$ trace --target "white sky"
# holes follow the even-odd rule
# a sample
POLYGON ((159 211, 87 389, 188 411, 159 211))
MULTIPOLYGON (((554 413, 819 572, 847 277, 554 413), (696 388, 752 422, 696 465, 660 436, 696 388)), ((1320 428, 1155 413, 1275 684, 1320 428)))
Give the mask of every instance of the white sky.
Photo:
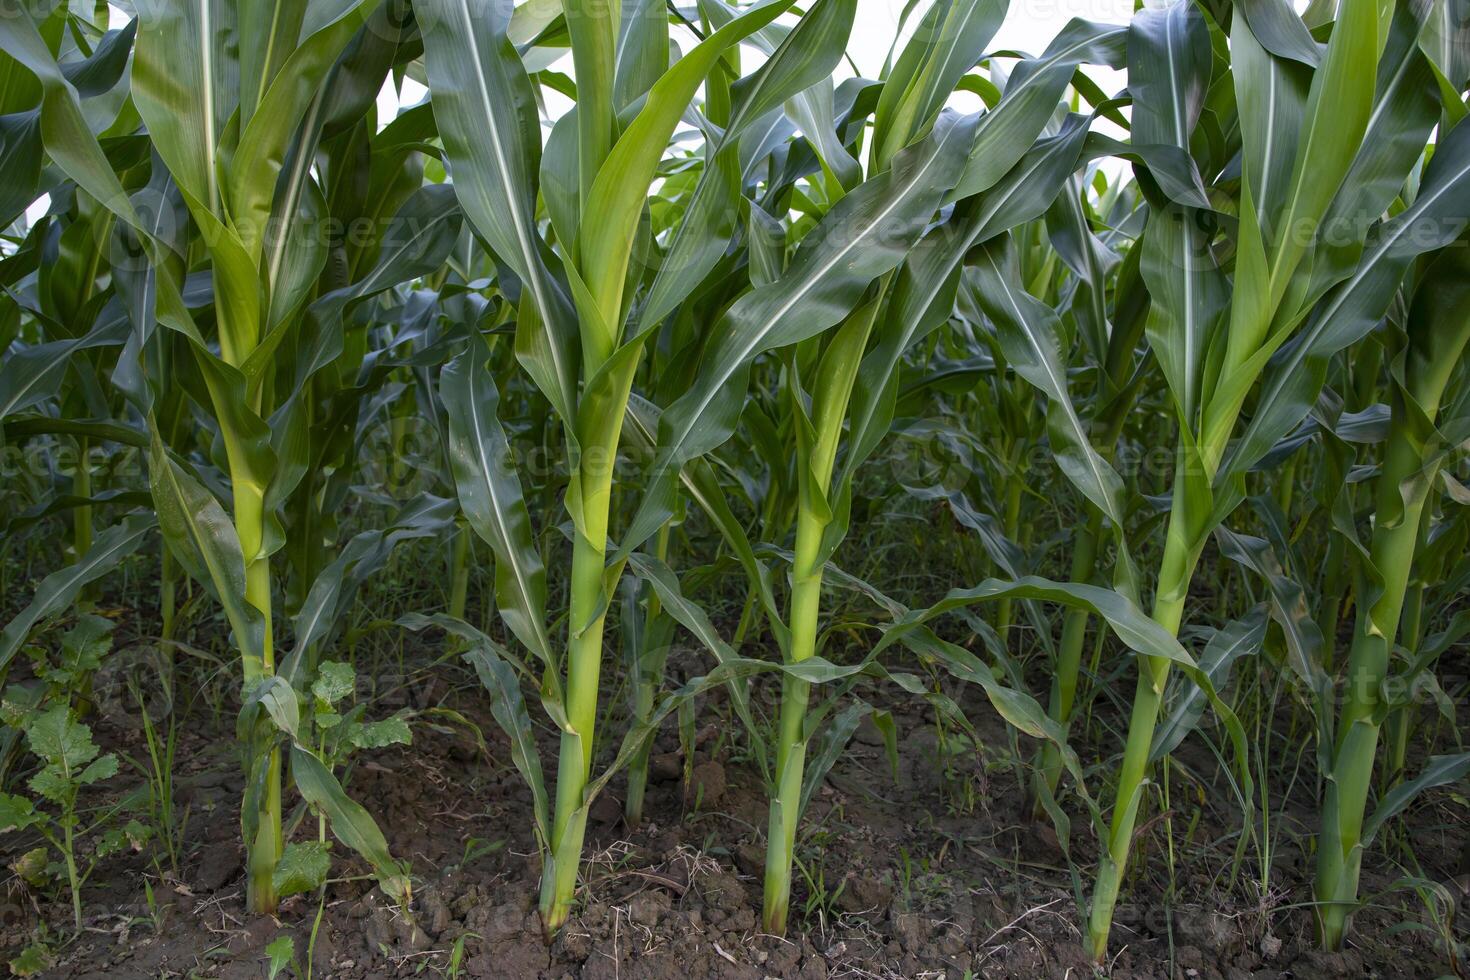
MULTIPOLYGON (((1126 23, 1133 12, 1133 0, 1012 0, 1006 20, 989 46, 990 50, 1015 50, 1034 55, 1042 52, 1055 34, 1075 16, 1101 22, 1126 23)), ((905 0, 858 0, 858 11, 847 51, 862 75, 876 78, 893 42, 905 0)), ((379 126, 387 125, 402 107, 418 104, 428 94, 422 85, 405 78, 401 91, 394 91, 391 78, 378 98, 379 126)), ((1110 95, 1124 85, 1123 73, 1090 66, 1087 73, 1110 95)), ((571 104, 555 92, 547 92, 548 109, 555 117, 571 104)), ((50 205, 45 196, 27 208, 26 218, 28 225, 38 219, 50 205)), ((953 100, 955 107, 967 112, 979 108, 978 99, 963 93, 953 100)), ((758 53, 747 47, 742 54, 743 69, 750 71, 760 62, 758 53)), ((130 16, 115 6, 109 10, 112 27, 122 27, 130 16)), ((839 79, 853 74, 846 61, 835 72, 839 79)), ((918 21, 925 5, 923 1, 910 19, 909 30, 918 21)), ((693 42, 692 36, 681 31, 680 44, 686 50, 693 42)), ((570 55, 555 67, 570 73, 570 55)), ((1302 7, 1307 0, 1294 0, 1294 6, 1302 7)))
MULTIPOLYGON (((1012 49, 1038 55, 1066 23, 1075 17, 1104 22, 1126 23, 1132 15, 1133 0, 1012 0, 1006 19, 989 47, 993 50, 1012 49)), ((858 13, 847 51, 865 76, 876 78, 896 31, 905 0, 858 0, 858 13)), ((923 4, 910 19, 910 29, 922 12, 923 4)))
MULTIPOLYGON (((1076 16, 1099 22, 1126 23, 1133 13, 1133 0, 1012 0, 1006 20, 989 46, 989 50, 1015 50, 1039 55, 1064 25, 1076 16)), ((858 10, 847 52, 863 76, 877 78, 895 36, 905 0, 858 0, 858 10)), ((384 125, 395 116, 399 106, 415 105, 425 97, 424 87, 407 78, 400 94, 387 87, 379 98, 379 125, 384 125)), ((1123 73, 1092 67, 1087 74, 1111 95, 1125 84, 1123 73)), ((546 92, 548 110, 555 118, 571 105, 555 92, 546 92)), ((742 66, 747 73, 759 63, 759 54, 746 46, 742 52, 742 66)), ((978 100, 962 95, 956 99, 956 107, 969 112, 979 107, 978 100)), ((675 37, 685 51, 694 42, 691 34, 678 30, 675 37)), ((844 61, 834 75, 840 79, 853 75, 851 68, 844 61)), ((926 5, 922 0, 907 26, 910 33, 926 5)), ((569 54, 554 67, 571 74, 569 54)))
MULTIPOLYGON (((1133 0, 1012 0, 1006 19, 990 46, 990 50, 1016 50, 1035 55, 1043 51, 1052 37, 1072 18, 1079 17, 1101 22, 1124 23, 1132 16, 1133 0)), ((847 51, 863 76, 876 78, 893 41, 905 0, 858 0, 858 11, 847 51)), ((378 97, 379 127, 387 124, 404 107, 420 103, 427 94, 423 86, 411 79, 405 79, 401 90, 395 92, 391 78, 378 97)), ((1089 75, 1110 95, 1123 86, 1123 73, 1090 67, 1089 75)), ((547 92, 548 110, 556 117, 571 104, 555 92, 547 92)), ((109 11, 112 27, 122 27, 131 15, 115 5, 109 11)), ((978 108, 978 100, 964 93, 954 100, 956 107, 968 112, 978 108)), ((33 221, 50 206, 44 196, 27 210, 27 221, 33 221)), ((759 55, 747 46, 742 55, 746 72, 759 63, 759 55)), ((851 68, 844 61, 835 73, 839 79, 852 75, 851 68)), ((923 1, 910 19, 910 31, 925 7, 923 1)), ((570 56, 555 67, 570 74, 570 56)), ((693 40, 685 31, 680 43, 686 50, 693 40)), ((1307 0, 1293 0, 1298 7, 1307 0)))

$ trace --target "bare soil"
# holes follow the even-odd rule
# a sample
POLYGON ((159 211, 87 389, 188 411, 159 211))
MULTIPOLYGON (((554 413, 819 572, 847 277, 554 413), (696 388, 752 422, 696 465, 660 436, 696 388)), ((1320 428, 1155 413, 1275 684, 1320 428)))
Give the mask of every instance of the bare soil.
MULTIPOLYGON (((460 712, 483 730, 488 755, 466 728, 421 715, 412 745, 374 754, 350 773, 349 792, 372 811, 415 877, 412 920, 392 907, 340 845, 326 894, 288 898, 275 917, 246 917, 237 805, 240 787, 227 723, 217 732, 192 731, 180 747, 179 806, 187 809, 187 855, 176 875, 134 857, 101 865, 85 891, 86 931, 58 948, 47 976, 72 978, 265 977, 265 946, 283 932, 293 935, 300 974, 334 979, 452 975, 479 978, 838 978, 1082 977, 1094 972, 1081 947, 1073 877, 1052 826, 1031 821, 1005 725, 968 692, 965 705, 983 736, 978 750, 948 731, 941 742, 930 716, 908 698, 893 706, 901 735, 896 779, 878 732, 864 725, 819 792, 808 815, 793 899, 793 927, 786 939, 762 935, 758 925, 766 806, 760 780, 721 720, 699 732, 693 787, 684 787, 676 734, 665 731, 656 746, 645 822, 634 829, 622 819, 620 779, 594 808, 579 910, 549 947, 534 912, 540 867, 528 819, 529 799, 484 699, 468 686, 448 690, 440 672, 373 707, 441 705, 460 712)), ((1192 741, 1181 750, 1182 770, 1206 774, 1198 785, 1175 776, 1172 810, 1148 823, 1138 848, 1148 873, 1135 873, 1117 919, 1109 971, 1113 977, 1428 977, 1456 969, 1413 892, 1389 891, 1360 916, 1351 950, 1331 956, 1314 951, 1308 908, 1312 821, 1292 818, 1289 801, 1277 801, 1269 882, 1261 895, 1259 850, 1250 845, 1234 883, 1227 878, 1239 835, 1238 812, 1212 754, 1192 741)), ((1464 826, 1445 825, 1445 809, 1430 802, 1409 814, 1422 873, 1463 904, 1468 881, 1464 826)), ((11 878, 0 903, 0 949, 7 960, 19 953, 41 918, 63 937, 70 909, 11 878)), ((1404 873, 1386 855, 1393 842, 1381 841, 1365 873, 1364 894, 1383 891, 1404 873)), ((142 758, 139 733, 103 716, 93 721, 99 743, 142 758)), ((1092 835, 1079 808, 1073 815, 1072 858, 1085 870, 1094 860, 1092 835)), ((718 695, 700 709, 706 722, 726 713, 718 695)), ((5 840, 7 865, 26 842, 5 840)), ((1083 759, 1106 757, 1100 748, 1083 746, 1083 759)), ((296 835, 316 832, 309 814, 296 835)))

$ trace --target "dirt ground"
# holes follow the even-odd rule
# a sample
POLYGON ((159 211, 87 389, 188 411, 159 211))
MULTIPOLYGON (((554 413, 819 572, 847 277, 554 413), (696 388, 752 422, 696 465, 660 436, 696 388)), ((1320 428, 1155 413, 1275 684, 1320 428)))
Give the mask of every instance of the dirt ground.
MULTIPOLYGON (((228 731, 192 733, 180 747, 179 804, 187 809, 186 854, 176 877, 134 858, 103 864, 85 890, 86 931, 71 943, 56 942, 47 976, 76 978, 265 977, 265 946, 284 932, 295 937, 296 975, 321 977, 665 978, 1080 977, 1093 973, 1081 946, 1073 876, 1051 825, 1030 822, 1011 754, 1017 747, 1000 721, 969 692, 962 695, 982 737, 979 749, 950 730, 940 735, 922 704, 894 705, 901 754, 896 780, 879 733, 866 722, 813 801, 799 853, 790 935, 784 939, 761 935, 758 924, 766 803, 754 765, 739 757, 719 695, 702 706, 693 791, 686 797, 676 734, 667 730, 655 747, 645 823, 632 829, 621 819, 621 776, 594 806, 579 909, 555 943, 544 944, 535 910, 539 865, 527 814, 529 798, 483 697, 427 671, 373 709, 440 704, 462 713, 482 729, 490 752, 482 753, 469 729, 421 715, 412 745, 376 753, 350 773, 349 792, 367 805, 414 876, 413 922, 395 910, 339 845, 326 894, 290 897, 275 917, 247 918, 237 806, 240 784, 228 731)), ((1332 956, 1314 951, 1304 898, 1310 894, 1310 819, 1294 823, 1279 800, 1269 880, 1262 894, 1259 850, 1249 847, 1235 883, 1225 880, 1240 832, 1224 782, 1188 787, 1174 784, 1175 808, 1149 824, 1140 842, 1149 873, 1134 874, 1117 918, 1109 967, 1113 977, 1429 977, 1456 970, 1413 891, 1388 891, 1360 917, 1351 950, 1332 956)), ((1424 873, 1465 903, 1465 828, 1444 825, 1444 809, 1430 804, 1413 811, 1415 851, 1424 873)), ((0 905, 0 948, 17 956, 41 916, 63 938, 70 908, 30 892, 12 876, 0 905)), ((105 716, 94 721, 99 742, 118 751, 138 752, 138 733, 105 716)), ((1403 873, 1378 850, 1365 873, 1364 893, 1383 890, 1403 873)), ((1073 816, 1073 858, 1086 870, 1094 862, 1093 838, 1080 811, 1073 816)), ((1196 773, 1216 773, 1214 757, 1191 741, 1180 752, 1196 773)), ((18 841, 6 840, 6 864, 21 852, 18 841)), ((315 830, 309 815, 297 838, 315 830)))

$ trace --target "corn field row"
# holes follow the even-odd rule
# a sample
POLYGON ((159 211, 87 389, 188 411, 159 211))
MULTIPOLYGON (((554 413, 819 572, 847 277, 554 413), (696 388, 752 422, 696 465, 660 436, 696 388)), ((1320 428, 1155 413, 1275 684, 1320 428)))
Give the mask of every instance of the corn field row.
POLYGON ((1470 248, 1470 4, 1457 0, 1184 0, 1140 6, 1126 25, 1072 19, 1039 54, 995 47, 1009 0, 910 0, 878 78, 856 76, 846 55, 854 33, 877 29, 856 0, 560 0, 18 0, 0 14, 0 397, 3 738, 0 742, 0 835, 16 873, 61 897, 81 930, 88 875, 119 849, 177 853, 166 761, 146 766, 139 816, 96 810, 121 761, 93 740, 97 678, 120 620, 160 651, 155 683, 185 674, 198 635, 214 636, 236 693, 222 729, 237 740, 246 913, 268 914, 354 860, 411 916, 416 872, 390 848, 372 801, 352 792, 352 759, 410 739, 410 721, 358 698, 353 651, 367 634, 400 634, 473 671, 496 724, 489 747, 525 780, 542 873, 537 909, 548 942, 576 911, 592 801, 615 792, 629 827, 643 821, 653 739, 723 704, 768 797, 760 930, 792 931, 803 814, 860 725, 875 725, 897 757, 891 705, 914 700, 966 731, 979 696, 1013 733, 1030 813, 1070 849, 1079 933, 1100 968, 1117 947, 1112 921, 1139 864, 1165 858, 1133 847, 1170 809, 1182 745, 1208 745, 1211 771, 1189 770, 1235 821, 1222 873, 1269 873, 1273 809, 1288 780, 1316 800, 1308 889, 1287 899, 1327 951, 1350 944, 1364 861, 1401 860, 1415 809, 1445 804, 1467 821, 1463 701, 1470 590, 1470 248), (434 562, 443 600, 384 613, 364 596, 410 561, 434 562), (383 91, 427 93, 393 114, 383 91))

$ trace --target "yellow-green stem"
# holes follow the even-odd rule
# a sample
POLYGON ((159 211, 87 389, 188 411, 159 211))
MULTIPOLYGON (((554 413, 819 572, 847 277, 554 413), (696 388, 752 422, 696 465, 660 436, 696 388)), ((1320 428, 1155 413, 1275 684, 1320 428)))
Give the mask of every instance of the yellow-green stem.
MULTIPOLYGON (((1168 659, 1139 656, 1138 679, 1122 765, 1120 771, 1106 853, 1102 856, 1090 914, 1088 944, 1095 962, 1105 960, 1109 934, 1143 796, 1154 734, 1170 665, 1168 659)), ((1190 544, 1187 530, 1191 525, 1182 476, 1176 478, 1176 485, 1152 618, 1175 636, 1178 632, 1193 572, 1200 552, 1190 544)))
MULTIPOLYGON (((798 503, 796 536, 791 573, 788 663, 800 663, 815 655, 819 629, 824 537, 831 517, 827 502, 841 434, 862 354, 882 302, 877 298, 851 315, 835 333, 820 361, 812 398, 813 441, 801 451, 807 471, 798 503)), ((771 801, 764 886, 763 922, 766 933, 779 936, 785 933, 790 901, 791 874, 801 802, 806 743, 806 723, 809 683, 786 674, 783 678, 774 789, 771 801)))
POLYGON ((463 619, 466 608, 469 572, 470 532, 468 528, 460 526, 457 530, 451 557, 451 592, 449 602, 449 615, 458 619, 463 619))
MULTIPOLYGON (((643 661, 651 652, 661 665, 663 653, 648 648, 648 644, 662 644, 665 636, 660 626, 661 604, 657 593, 649 591, 643 625, 643 648, 638 651, 639 659, 633 666, 634 700, 634 722, 640 723, 648 719, 653 709, 656 692, 661 679, 662 669, 646 669, 643 661)), ((625 807, 625 818, 630 826, 641 824, 647 783, 649 762, 652 749, 652 737, 643 742, 629 763, 625 807)), ((667 561, 671 522, 666 521, 657 533, 655 547, 656 555, 660 561, 667 561)))
POLYGON ((564 709, 569 728, 561 737, 550 857, 543 872, 540 912, 546 936, 554 936, 568 918, 575 892, 586 823, 585 792, 592 765, 605 617, 604 582, 608 520, 618 427, 608 426, 602 430, 603 441, 587 455, 583 466, 573 476, 582 490, 571 505, 581 509, 578 531, 574 538, 569 601, 569 635, 564 709))
MULTIPOLYGON (((803 777, 806 745, 804 732, 810 685, 805 681, 788 675, 783 678, 776 756, 776 788, 770 806, 763 903, 763 928, 766 933, 779 936, 785 934, 789 910, 791 879, 803 777)), ((792 588, 789 621, 791 633, 790 661, 798 664, 815 654, 819 624, 822 566, 818 559, 825 522, 804 506, 798 512, 796 546, 792 570, 792 588)))
POLYGON ((1346 699, 1336 733, 1335 752, 1326 779, 1315 888, 1319 938, 1327 950, 1341 949, 1357 899, 1357 887, 1364 847, 1363 825, 1384 708, 1380 696, 1400 624, 1419 540, 1426 501, 1439 467, 1440 435, 1433 427, 1440 401, 1470 342, 1470 316, 1465 315, 1470 293, 1470 260, 1461 246, 1444 249, 1419 283, 1407 323, 1409 342, 1399 361, 1402 386, 1395 388, 1389 436, 1375 487, 1376 516, 1371 543, 1371 560, 1380 577, 1381 590, 1370 604, 1360 596, 1356 626, 1348 661, 1346 699))
MULTIPOLYGON (((173 639, 174 629, 176 594, 176 571, 171 553, 167 547, 162 547, 160 559, 160 638, 166 641, 173 639)), ((172 648, 165 645, 164 656, 172 662, 172 648)))
MULTIPOLYGON (((1083 608, 1070 608, 1065 616, 1049 703, 1049 715, 1065 731, 1069 727, 1075 705, 1082 653, 1086 637, 1089 613, 1083 608)), ((1091 580, 1096 559, 1096 545, 1101 523, 1100 513, 1092 507, 1087 525, 1079 531, 1074 546, 1070 577, 1072 581, 1085 583, 1091 580)), ((1042 816, 1043 785, 1047 794, 1055 793, 1063 769, 1059 746, 1048 741, 1043 743, 1036 778, 1039 784, 1033 787, 1033 816, 1042 816)))
MULTIPOLYGON (((1003 518, 1003 528, 1008 541, 1017 542, 1018 536, 1020 511, 1024 486, 1020 466, 1022 455, 1022 443, 1017 439, 1009 456, 1009 470, 1006 480, 1006 497, 1003 518)), ((997 601, 996 627, 1002 646, 1009 647, 1009 636, 1013 613, 1012 600, 1007 597, 997 601)))
MULTIPOLYGON (((825 496, 832 492, 832 472, 858 369, 882 300, 875 300, 853 313, 832 336, 818 368, 811 398, 812 442, 798 441, 807 471, 797 503, 797 541, 791 563, 791 607, 787 612, 792 641, 786 654, 787 663, 800 664, 816 655, 822 605, 823 538, 831 520, 825 496)), ((797 847, 797 825, 801 818, 801 781, 806 770, 808 682, 786 674, 781 681, 781 719, 776 737, 776 785, 770 801, 770 824, 766 839, 766 876, 762 920, 767 933, 781 937, 786 931, 786 917, 791 907, 791 867, 797 847)))
MULTIPOLYGON (((1405 505, 1403 519, 1391 527, 1375 527, 1371 558, 1383 576, 1383 592, 1368 609, 1360 609, 1348 660, 1344 705, 1332 767, 1327 775, 1315 885, 1319 939, 1326 950, 1341 949, 1356 900, 1362 853, 1362 830, 1380 732, 1381 684, 1387 673, 1391 647, 1397 635, 1418 534, 1418 524, 1424 501, 1422 494, 1405 505)), ((1379 485, 1380 509, 1386 494, 1398 494, 1401 482, 1420 468, 1419 450, 1410 439, 1390 439, 1379 485)))
MULTIPOLYGON (((247 908, 254 914, 272 914, 279 903, 272 878, 283 851, 281 804, 282 759, 272 737, 272 747, 264 757, 249 760, 246 773, 248 784, 261 786, 256 805, 254 838, 247 840, 247 908), (260 766, 264 766, 264 779, 257 781, 256 775, 260 766)), ((248 480, 235 479, 235 520, 246 562, 246 601, 259 612, 263 620, 263 643, 259 663, 246 656, 244 672, 247 689, 274 673, 272 629, 272 596, 269 559, 260 555, 265 516, 263 495, 248 480)), ((269 726, 270 722, 262 717, 259 724, 269 726)))
MULTIPOLYGON (((84 504, 74 509, 74 542, 75 556, 78 561, 90 550, 93 539, 93 517, 91 505, 84 504)), ((87 438, 81 437, 77 439, 78 454, 73 479, 73 493, 80 498, 89 498, 92 493, 92 485, 89 458, 90 443, 87 438)))
MULTIPOLYGON (((1402 779, 1406 768, 1408 746, 1416 714, 1416 706, 1411 698, 1410 703, 1392 708, 1386 723, 1389 731, 1388 744, 1388 763, 1384 770, 1380 784, 1380 792, 1387 792, 1402 779)), ((1424 618, 1425 583, 1422 577, 1415 575, 1406 588, 1400 626, 1401 644, 1412 656, 1417 654, 1423 638, 1424 618)), ((1424 546, 1434 512, 1432 505, 1420 508, 1419 531, 1415 546, 1415 554, 1424 546)), ((1432 672, 1434 666, 1430 663, 1425 669, 1432 672)))

